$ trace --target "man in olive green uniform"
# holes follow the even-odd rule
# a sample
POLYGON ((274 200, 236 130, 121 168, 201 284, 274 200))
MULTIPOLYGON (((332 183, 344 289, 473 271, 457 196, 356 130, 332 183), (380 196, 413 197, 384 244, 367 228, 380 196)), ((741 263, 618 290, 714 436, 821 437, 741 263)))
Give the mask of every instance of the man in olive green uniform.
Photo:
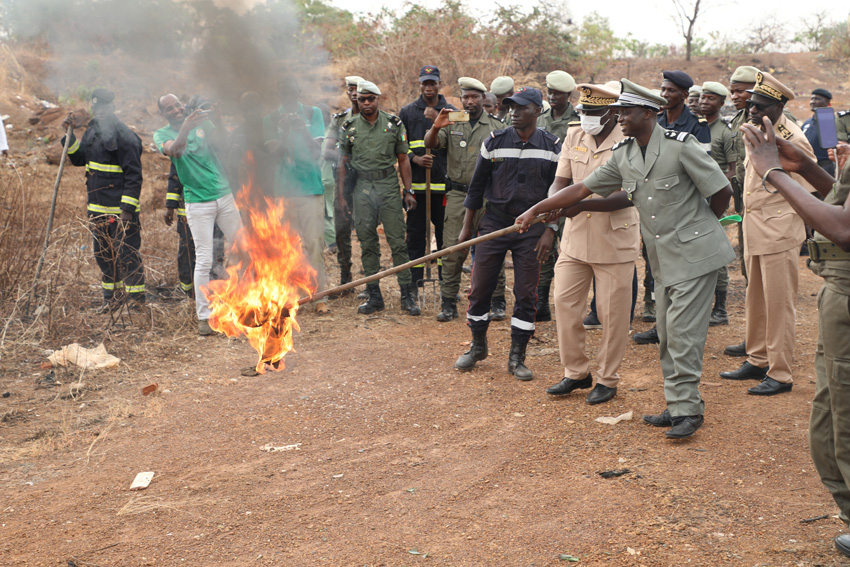
POLYGON ((668 438, 677 439, 692 436, 703 423, 704 406, 698 390, 711 306, 719 268, 734 259, 734 252, 717 218, 726 210, 731 194, 728 179, 692 134, 663 129, 656 121, 657 112, 667 101, 646 88, 622 78, 622 90, 616 106, 620 107, 618 123, 627 139, 614 147, 611 158, 582 181, 561 190, 517 218, 519 224, 528 225, 539 213, 571 206, 593 193, 607 197, 622 188, 639 212, 641 231, 656 282, 657 317, 661 366, 664 378, 667 407, 660 415, 645 416, 644 420, 651 425, 672 427, 666 434, 668 438))
POLYGON ((836 128, 839 141, 850 142, 850 110, 845 110, 843 111, 837 112, 836 119, 836 128))
MULTIPOLYGON (((564 71, 557 70, 548 74, 546 78, 547 91, 550 108, 541 113, 537 120, 537 127, 552 133, 562 141, 566 139, 568 128, 580 125, 580 118, 569 99, 576 87, 576 82, 572 76, 564 71)), ((548 227, 538 247, 538 256, 545 255, 541 267, 537 293, 537 302, 536 321, 551 321, 551 312, 549 301, 550 289, 554 276, 555 263, 558 257, 558 244, 560 236, 563 232, 564 221, 560 221, 557 237, 548 227), (547 244, 550 253, 545 254, 547 244)))
MULTIPOLYGON (((847 379, 850 374, 850 340, 850 260, 850 160, 846 161, 850 150, 846 145, 839 147, 839 168, 843 167, 838 184, 801 150, 773 134, 772 124, 768 121, 764 123, 765 134, 750 125, 745 126, 745 136, 751 165, 756 174, 771 184, 817 233, 809 243, 810 258, 806 264, 825 281, 818 295, 819 337, 815 358, 816 381, 809 428, 810 453, 822 482, 830 492, 839 508, 839 517, 846 525, 850 520, 850 420, 850 383, 847 379), (785 172, 799 174, 825 198, 823 203, 809 193, 810 187, 800 185, 785 172)), ((844 533, 834 539, 835 548, 850 558, 850 535, 844 533)))
MULTIPOLYGON (((732 380, 758 379, 761 383, 747 391, 751 395, 769 396, 791 391, 793 384, 791 368, 796 328, 796 306, 799 274, 798 259, 800 245, 805 238, 804 222, 784 198, 757 176, 752 166, 746 163, 743 185, 745 261, 749 275, 745 307, 747 360, 737 370, 720 373, 721 378, 732 380)), ((750 121, 760 122, 765 115, 771 119, 778 134, 785 140, 797 146, 809 157, 814 158, 812 147, 800 129, 783 115, 782 111, 787 101, 793 100, 794 96, 791 90, 768 73, 758 72, 751 97, 747 103, 750 121)))
MULTIPOLYGON (((337 248, 337 258, 340 269, 340 286, 352 281, 351 270, 351 243, 352 221, 350 210, 347 215, 339 210, 339 204, 336 198, 337 171, 339 164, 339 129, 342 123, 359 113, 359 108, 357 104, 357 84, 364 79, 358 76, 346 76, 345 81, 347 90, 346 94, 351 104, 349 108, 332 116, 325 133, 325 137, 322 148, 323 174, 323 183, 327 183, 327 168, 332 169, 331 182, 334 186, 334 225, 337 248)), ((344 189, 345 199, 351 201, 354 184, 350 181, 344 189)))
MULTIPOLYGON (((734 138, 729 127, 720 117, 720 111, 725 103, 728 92, 728 88, 717 82, 706 82, 700 89, 699 114, 704 117, 709 124, 711 135, 711 148, 710 155, 715 161, 730 181, 735 177, 737 153, 734 144, 734 138)), ((709 322, 709 326, 728 325, 729 321, 726 305, 729 279, 728 266, 723 266, 718 272, 718 282, 715 292, 715 302, 709 322)))
MULTIPOLYGON (((408 153, 409 149, 404 125, 398 117, 379 110, 380 89, 369 81, 360 81, 357 87, 359 114, 343 122, 340 128, 340 149, 342 157, 338 170, 337 198, 342 212, 347 212, 349 207, 344 191, 346 176, 350 174, 345 166, 349 163, 358 176, 353 196, 355 227, 361 246, 361 257, 364 274, 368 277, 380 271, 380 244, 377 226, 382 223, 387 241, 391 249, 394 267, 409 262, 405 240, 405 227, 403 205, 410 210, 416 207, 416 201, 411 188, 412 179, 408 153), (399 194, 398 175, 395 168, 397 162, 403 185, 403 199, 399 194)), ((403 270, 396 275, 401 291, 401 308, 411 315, 421 314, 410 289, 412 279, 410 270, 403 270)), ((359 313, 370 314, 384 309, 384 303, 378 281, 367 285, 369 299, 357 308, 359 313)))
POLYGON ((490 86, 490 91, 495 96, 498 103, 496 117, 500 120, 504 122, 508 109, 502 102, 504 98, 512 96, 514 92, 514 81, 511 77, 505 76, 495 77, 490 86))
MULTIPOLYGON (((443 234, 444 248, 456 245, 461 230, 466 209, 463 204, 482 144, 492 131, 502 129, 505 125, 495 117, 483 111, 484 84, 474 78, 462 77, 458 80, 463 107, 469 115, 469 122, 451 123, 448 119, 449 109, 442 111, 424 138, 425 146, 434 149, 441 148, 447 151, 446 201, 443 234)), ((441 289, 441 312, 437 317, 438 322, 446 322, 458 317, 456 298, 459 291, 463 264, 468 254, 468 248, 443 257, 441 289)), ((491 320, 505 320, 505 279, 503 266, 494 294, 491 320), (500 313, 499 318, 494 317, 496 310, 500 313)), ((485 210, 481 208, 474 222, 474 232, 485 210)))
POLYGON ((687 101, 686 103, 689 109, 696 116, 703 116, 699 109, 699 105, 702 92, 702 88, 698 85, 694 85, 689 88, 687 101))

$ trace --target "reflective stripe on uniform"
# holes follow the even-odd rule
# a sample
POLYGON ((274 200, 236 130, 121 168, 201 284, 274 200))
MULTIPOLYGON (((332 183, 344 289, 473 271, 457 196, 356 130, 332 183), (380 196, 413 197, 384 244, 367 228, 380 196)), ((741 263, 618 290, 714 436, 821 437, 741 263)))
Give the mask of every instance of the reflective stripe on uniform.
POLYGON ((80 140, 75 140, 75 141, 68 149, 67 154, 69 155, 74 153, 79 149, 80 145, 80 140))
POLYGON ((122 289, 124 286, 123 281, 115 282, 103 282, 102 280, 102 285, 103 289, 108 290, 122 289))
POLYGON ((180 286, 181 288, 184 292, 188 292, 193 290, 193 284, 186 284, 182 282, 180 282, 180 286))
POLYGON ((409 148, 413 149, 414 148, 425 148, 425 145, 424 140, 410 140, 409 143, 409 148))
POLYGON ((137 213, 140 209, 139 200, 126 195, 122 195, 121 202, 123 204, 127 204, 135 207, 137 213))
POLYGON ((524 159, 540 159, 554 162, 558 162, 559 154, 548 150, 534 149, 502 148, 497 148, 489 152, 483 144, 480 155, 485 159, 503 159, 507 158, 524 159))
MULTIPOLYGON (((445 183, 431 183, 431 191, 445 191, 445 183)), ((424 192, 426 189, 426 183, 412 183, 411 188, 415 191, 419 190, 424 192)))
POLYGON ((179 201, 180 197, 181 196, 177 193, 167 193, 166 196, 166 200, 170 200, 179 201))
POLYGON ((118 165, 107 164, 103 164, 95 162, 88 162, 86 166, 86 171, 98 171, 110 173, 123 173, 122 168, 118 165))
POLYGON ((186 216, 186 213, 185 208, 176 208, 178 216, 186 216))
POLYGON ((515 317, 511 317, 511 326, 522 330, 531 331, 535 330, 535 322, 529 322, 521 320, 515 317))
POLYGON ((467 313, 467 319, 471 321, 489 321, 490 316, 489 311, 488 313, 478 316, 467 313))
POLYGON ((122 212, 120 207, 109 207, 91 203, 87 205, 87 211, 104 214, 113 214, 118 215, 122 212))
POLYGON ((144 293, 145 291, 145 284, 141 284, 143 285, 125 286, 126 291, 129 293, 144 293))

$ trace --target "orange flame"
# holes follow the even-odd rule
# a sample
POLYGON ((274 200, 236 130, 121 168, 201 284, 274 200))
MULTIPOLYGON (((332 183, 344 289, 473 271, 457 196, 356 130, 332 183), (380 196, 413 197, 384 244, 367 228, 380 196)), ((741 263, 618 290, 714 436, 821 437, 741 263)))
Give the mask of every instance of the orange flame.
POLYGON ((293 348, 292 330, 301 330, 295 318, 300 299, 316 292, 316 272, 303 255, 300 236, 283 220, 285 205, 282 199, 273 200, 264 196, 253 180, 253 160, 249 153, 246 159, 249 173, 248 181, 236 198, 240 211, 247 214, 250 222, 239 231, 231 252, 235 252, 241 260, 235 265, 227 268, 228 280, 213 280, 205 291, 212 311, 209 322, 213 329, 223 332, 229 337, 246 336, 250 344, 259 354, 256 371, 263 374, 268 367, 280 371, 283 367, 283 356, 293 348))

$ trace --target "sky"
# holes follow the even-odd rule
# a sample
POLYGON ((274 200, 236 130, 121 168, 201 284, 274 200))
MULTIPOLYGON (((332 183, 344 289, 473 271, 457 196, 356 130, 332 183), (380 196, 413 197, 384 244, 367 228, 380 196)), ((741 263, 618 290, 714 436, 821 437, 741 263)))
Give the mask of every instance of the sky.
MULTIPOLYGON (((664 44, 685 44, 677 25, 673 19, 675 12, 673 0, 609 0, 605 2, 573 2, 567 0, 563 1, 574 21, 579 22, 590 13, 594 11, 607 18, 613 30, 619 35, 624 37, 629 33, 638 40, 664 44)), ((703 0, 701 12, 697 20, 695 36, 709 39, 709 32, 716 31, 727 35, 744 34, 756 18, 763 16, 766 3, 756 0, 703 0)), ((442 3, 438 0, 375 0, 371 2, 355 2, 351 0, 330 0, 331 4, 357 14, 376 12, 383 7, 398 10, 411 3, 424 6, 437 6, 442 3)), ((807 13, 801 13, 799 0, 773 0, 770 5, 778 20, 793 32, 800 29, 800 20, 807 17, 807 13)), ((532 0, 466 0, 462 3, 475 15, 485 14, 497 4, 506 5, 532 6, 539 2, 532 0)), ((819 11, 826 12, 830 21, 846 21, 850 13, 845 1, 819 4, 819 11)), ((693 0, 682 0, 686 4, 691 4, 693 0)))

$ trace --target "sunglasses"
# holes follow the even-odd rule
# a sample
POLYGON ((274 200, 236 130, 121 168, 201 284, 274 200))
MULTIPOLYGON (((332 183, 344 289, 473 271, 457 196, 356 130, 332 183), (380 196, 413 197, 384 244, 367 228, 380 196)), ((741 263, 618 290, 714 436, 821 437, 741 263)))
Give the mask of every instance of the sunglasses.
POLYGON ((357 99, 360 103, 368 102, 370 103, 375 101, 377 97, 375 96, 369 96, 365 97, 361 96, 358 96, 357 99))
POLYGON ((764 112, 768 108, 778 103, 777 102, 763 103, 757 103, 750 99, 746 103, 748 108, 751 109, 755 108, 760 112, 764 112))

